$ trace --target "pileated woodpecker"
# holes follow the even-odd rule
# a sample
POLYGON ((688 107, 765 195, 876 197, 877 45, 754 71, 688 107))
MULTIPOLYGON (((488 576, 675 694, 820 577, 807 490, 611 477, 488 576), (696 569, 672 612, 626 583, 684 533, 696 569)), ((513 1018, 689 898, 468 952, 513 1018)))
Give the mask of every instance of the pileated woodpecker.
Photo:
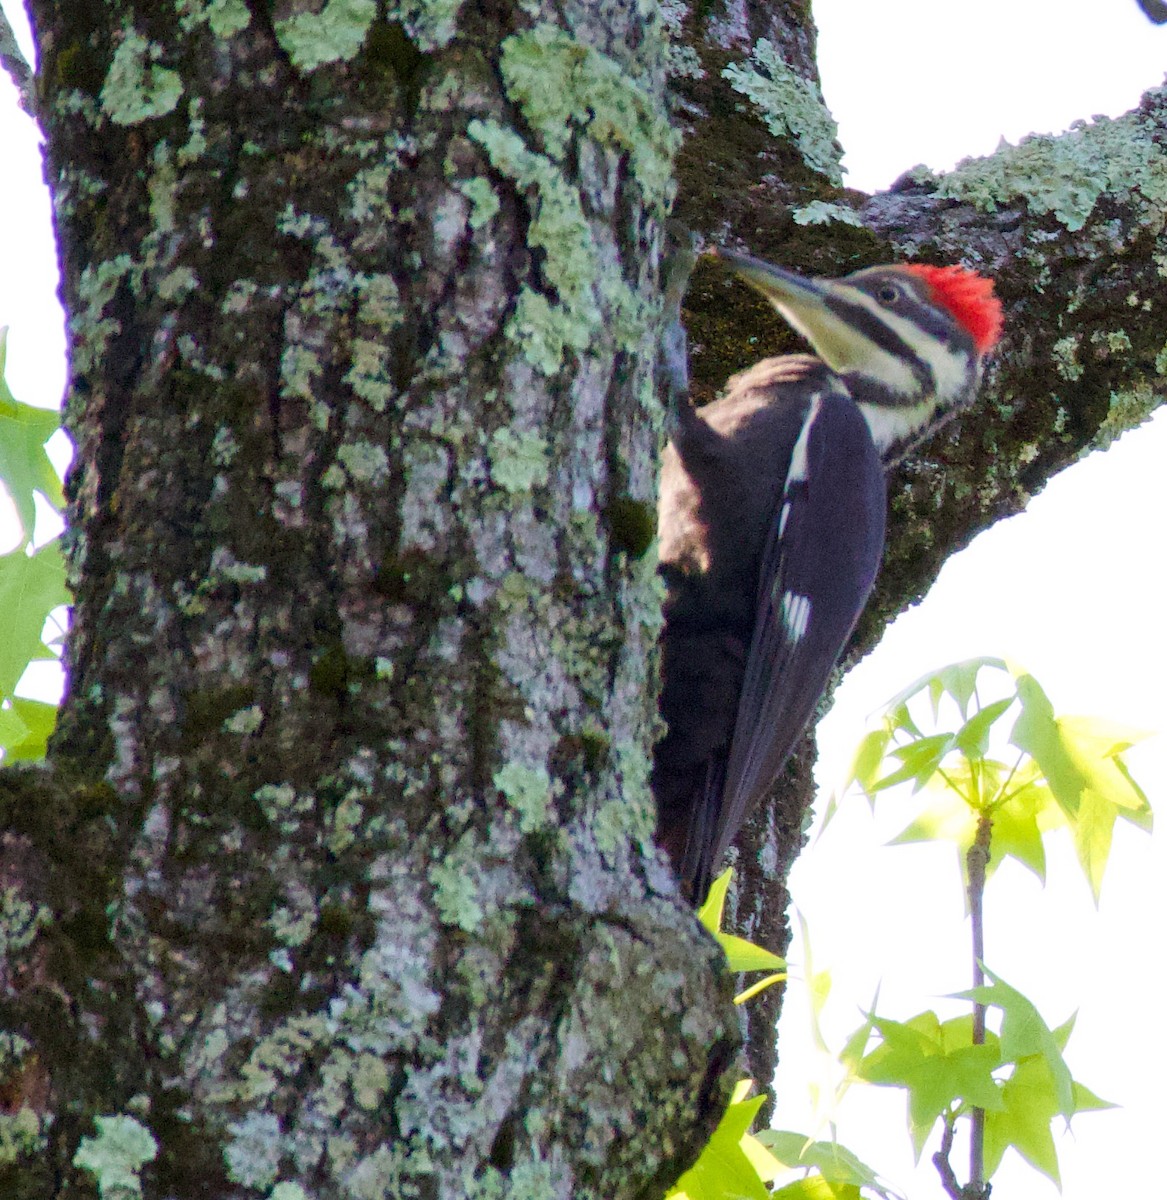
POLYGON ((668 731, 656 747, 652 784, 658 808, 658 840, 669 851, 685 892, 696 905, 704 900, 714 869, 753 807, 769 790, 811 716, 874 583, 884 545, 886 506, 885 470, 974 399, 984 357, 999 337, 1003 317, 991 281, 961 267, 902 265, 866 269, 839 280, 805 278, 744 255, 718 250, 717 255, 769 301, 818 354, 767 358, 729 380, 724 395, 698 411, 682 395, 670 411, 671 438, 664 457, 658 518, 661 570, 666 585, 661 710, 668 731))

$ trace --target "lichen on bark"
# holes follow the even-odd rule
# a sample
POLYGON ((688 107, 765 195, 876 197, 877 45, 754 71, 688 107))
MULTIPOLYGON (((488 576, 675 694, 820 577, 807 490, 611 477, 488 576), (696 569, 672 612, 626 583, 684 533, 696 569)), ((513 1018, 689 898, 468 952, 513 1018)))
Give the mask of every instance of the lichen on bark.
MULTIPOLYGON (((664 39, 654 13, 629 0, 494 12, 447 3, 239 6, 34 3, 43 119, 72 344, 67 417, 78 451, 69 486, 75 612, 68 693, 46 775, 101 789, 103 903, 85 926, 101 968, 54 980, 74 1005, 67 1036, 48 1043, 30 1021, 40 989, 13 986, 12 1008, 66 1112, 45 1160, 15 1162, 13 1180, 69 1168, 83 1138, 140 1125, 158 1149, 133 1167, 146 1195, 620 1196, 667 1184, 692 1157, 725 1101, 737 1027, 718 953, 681 903, 653 842, 646 764, 656 722, 651 663, 661 605, 651 557, 611 534, 608 514, 653 503, 660 422, 651 345, 659 324, 660 227, 669 199, 673 136, 664 114, 664 39), (566 91, 571 119, 554 132, 534 78, 548 70, 566 91), (540 306, 560 323, 548 334, 515 317, 540 306)), ((61 913, 85 901, 54 875, 53 843, 75 802, 29 834, 61 913)), ((77 958, 78 929, 58 920, 23 955, 51 943, 77 958)))

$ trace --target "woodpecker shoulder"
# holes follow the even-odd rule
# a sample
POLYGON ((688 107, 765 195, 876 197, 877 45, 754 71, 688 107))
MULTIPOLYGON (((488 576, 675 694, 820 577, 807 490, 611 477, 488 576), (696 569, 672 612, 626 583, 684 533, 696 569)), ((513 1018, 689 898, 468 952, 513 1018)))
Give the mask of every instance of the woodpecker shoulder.
POLYGON ((731 376, 728 380, 723 394, 724 398, 765 391, 778 387, 800 384, 821 372, 830 372, 824 363, 816 356, 804 354, 792 354, 762 359, 748 368, 731 376))

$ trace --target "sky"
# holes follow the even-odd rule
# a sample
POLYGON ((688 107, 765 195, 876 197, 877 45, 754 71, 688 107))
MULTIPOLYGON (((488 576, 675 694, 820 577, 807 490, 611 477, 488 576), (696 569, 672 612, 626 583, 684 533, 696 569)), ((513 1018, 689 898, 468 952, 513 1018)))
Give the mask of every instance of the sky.
MULTIPOLYGON (((945 663, 987 653, 1024 662, 1062 711, 1097 714, 1152 730, 1167 731, 1167 651, 1161 627, 1165 576, 1161 526, 1167 504, 1167 415, 1163 415, 1055 478, 1022 515, 999 524, 950 561, 926 601, 898 620, 876 650, 850 674, 819 733, 824 795, 843 771, 871 713, 914 678, 945 663)), ((839 125, 852 187, 877 190, 920 161, 938 170, 1032 131, 1057 132, 1096 113, 1121 115, 1167 70, 1167 29, 1150 26, 1132 0, 983 0, 973 7, 922 0, 816 0, 824 89, 839 125)), ((1067 1057, 1075 1076, 1122 1109, 1080 1116, 1059 1144, 1065 1200, 1154 1191, 1162 1132, 1167 1053, 1155 1033, 1167 973, 1159 953, 1167 910, 1167 839, 1120 827, 1097 911, 1066 843, 1052 852, 1047 887, 1007 863, 990 886, 987 902, 987 959, 993 970, 1034 999, 1052 1025, 1080 1012, 1067 1057)), ((878 985, 882 1013, 900 1019, 945 1002, 937 999, 968 986, 967 932, 953 851, 947 847, 883 847, 907 820, 894 802, 873 820, 864 801, 852 797, 795 866, 794 901, 811 926, 815 968, 833 973, 824 1027, 836 1046, 857 1026, 878 985)), ((64 381, 64 343, 47 202, 32 123, 15 109, 12 89, 0 81, 0 324, 10 325, 8 379, 17 397, 53 406, 64 381)), ((913 1172, 901 1092, 854 1087, 836 1115, 840 1138, 915 1200, 939 1200, 943 1194, 928 1160, 913 1172)), ((794 983, 781 1029, 778 1125, 812 1130, 807 1080, 824 1072, 811 1047, 805 993, 794 983)), ((1167 793, 1167 750, 1161 735, 1132 751, 1129 762, 1154 804, 1167 793)), ((1007 1155, 993 1193, 998 1199, 1054 1200, 1054 1187, 1007 1155)), ((790 952, 796 972, 806 953, 797 942, 790 952)), ((37 691, 54 686, 42 666, 37 691)))

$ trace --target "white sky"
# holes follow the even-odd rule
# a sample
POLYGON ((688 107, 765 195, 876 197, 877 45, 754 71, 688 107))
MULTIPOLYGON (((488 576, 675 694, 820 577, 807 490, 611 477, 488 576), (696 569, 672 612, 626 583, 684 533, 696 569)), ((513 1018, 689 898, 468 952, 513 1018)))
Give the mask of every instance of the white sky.
MULTIPOLYGON (((821 756, 827 780, 846 764, 867 713, 923 671, 982 653, 1017 658, 1029 667, 1062 711, 1091 713, 1167 730, 1167 654, 1161 629, 1165 573, 1162 525, 1167 506, 1167 413, 1154 422, 1057 478, 1023 515, 994 528, 948 565, 926 603, 899 620, 878 650, 853 672, 821 730, 821 756)), ((816 0, 825 88, 847 148, 850 185, 878 189, 921 160, 938 170, 1032 130, 1053 133, 1097 112, 1116 116, 1134 105, 1143 89, 1161 83, 1167 60, 1167 29, 1150 26, 1131 0, 987 0, 971 6, 921 0, 816 0)), ((987 956, 990 966, 1036 1001, 1052 1025, 1081 1009, 1067 1056, 1077 1078, 1124 1109, 1080 1116, 1060 1149, 1065 1200, 1153 1193, 1166 1104, 1167 1053, 1155 1032, 1167 975, 1161 952, 1167 907, 1167 854, 1161 834, 1149 839, 1121 826, 1098 913, 1066 847, 1052 858, 1045 892, 1025 872, 1004 867, 988 895, 987 956)), ((951 848, 881 847, 906 819, 871 820, 863 801, 853 800, 795 868, 795 902, 811 922, 816 966, 835 975, 827 1031, 840 1045, 881 981, 881 1012, 903 1020, 967 984, 967 935, 951 848)), ((8 377, 18 398, 48 405, 60 398, 64 375, 62 319, 56 303, 54 254, 34 130, 16 108, 6 80, 0 80, 0 143, 6 185, 0 189, 0 324, 11 325, 8 377)), ((901 1092, 853 1088, 839 1116, 840 1138, 916 1200, 938 1200, 943 1194, 928 1160, 913 1176, 901 1092)), ((809 1129, 806 1079, 820 1069, 809 1053, 804 998, 792 987, 782 1031, 778 1124, 809 1129)), ((993 1194, 1001 1199, 1054 1200, 1054 1187, 1007 1157, 993 1194)), ((1160 737, 1131 755, 1132 766, 1155 804, 1167 793, 1167 751, 1160 737)))

